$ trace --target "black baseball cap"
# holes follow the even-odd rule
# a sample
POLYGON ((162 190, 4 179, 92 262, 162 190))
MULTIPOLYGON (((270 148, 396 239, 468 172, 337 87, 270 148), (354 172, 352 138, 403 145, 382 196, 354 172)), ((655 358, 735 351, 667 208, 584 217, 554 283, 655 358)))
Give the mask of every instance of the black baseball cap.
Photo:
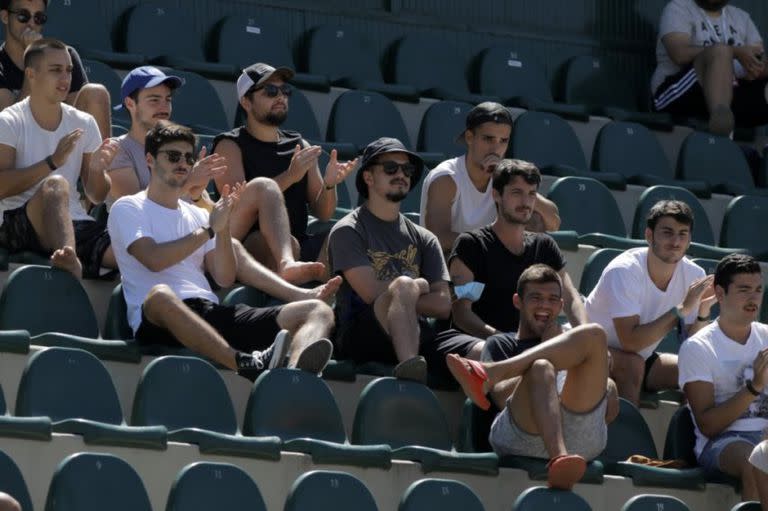
POLYGON ((398 152, 404 153, 408 155, 411 162, 416 166, 416 170, 414 174, 411 178, 410 189, 412 190, 419 181, 423 173, 423 160, 415 153, 405 148, 401 141, 395 138, 386 137, 382 137, 367 145, 362 154, 360 166, 357 172, 355 184, 358 192, 364 198, 368 199, 368 190, 363 178, 363 171, 374 163, 377 157, 384 154, 398 152))
POLYGON ((293 70, 287 67, 281 67, 275 68, 265 63, 256 63, 244 69, 237 81, 237 86, 238 98, 242 98, 254 85, 261 85, 274 75, 282 78, 286 81, 290 80, 295 74, 293 70))
POLYGON ((465 124, 465 130, 458 135, 457 140, 461 141, 465 132, 485 123, 490 122, 501 124, 507 124, 513 127, 514 123, 510 112, 504 105, 494 102, 484 102, 477 105, 467 114, 465 124))

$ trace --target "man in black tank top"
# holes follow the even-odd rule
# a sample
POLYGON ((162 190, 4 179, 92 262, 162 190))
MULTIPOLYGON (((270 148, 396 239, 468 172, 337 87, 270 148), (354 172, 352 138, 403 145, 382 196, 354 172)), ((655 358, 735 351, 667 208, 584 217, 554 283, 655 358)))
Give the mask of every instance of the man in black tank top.
POLYGON ((319 146, 310 146, 298 132, 279 129, 287 115, 291 86, 286 83, 294 74, 290 68, 276 68, 258 62, 244 70, 237 83, 239 101, 247 115, 246 124, 229 132, 218 135, 214 141, 214 151, 228 159, 228 172, 216 178, 217 187, 246 180, 254 191, 254 200, 243 199, 233 213, 232 232, 258 259, 284 275, 284 270, 299 267, 317 278, 322 272, 317 265, 309 266, 294 262, 294 257, 300 255, 300 261, 324 261, 328 256, 322 256, 326 234, 311 236, 307 234, 308 206, 313 215, 322 220, 329 220, 337 205, 336 187, 356 165, 356 160, 340 164, 333 150, 324 177, 320 172, 317 161, 322 151, 319 146), (257 194, 275 183, 282 193, 288 214, 289 225, 272 226, 278 234, 254 228, 255 222, 265 209, 282 207, 281 203, 269 203, 257 194), (286 236, 289 229, 293 240, 286 236))

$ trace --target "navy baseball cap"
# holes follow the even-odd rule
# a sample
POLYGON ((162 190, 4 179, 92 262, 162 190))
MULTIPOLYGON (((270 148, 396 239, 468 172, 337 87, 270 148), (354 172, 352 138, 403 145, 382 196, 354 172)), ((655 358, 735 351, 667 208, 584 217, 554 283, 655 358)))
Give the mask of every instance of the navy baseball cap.
POLYGON ((121 104, 114 107, 115 110, 119 110, 123 106, 125 99, 137 90, 154 87, 164 83, 172 89, 176 89, 184 84, 184 79, 173 75, 167 75, 158 68, 151 66, 142 66, 133 69, 124 77, 121 88, 121 104))
POLYGON ((374 141, 367 145, 362 154, 360 166, 357 172, 355 184, 358 192, 363 198, 368 198, 368 190, 363 178, 363 171, 374 163, 377 157, 383 154, 398 152, 404 153, 408 155, 410 160, 416 167, 416 171, 411 178, 410 189, 414 188, 421 178, 424 166, 422 158, 405 148, 401 141, 395 138, 383 137, 374 141))

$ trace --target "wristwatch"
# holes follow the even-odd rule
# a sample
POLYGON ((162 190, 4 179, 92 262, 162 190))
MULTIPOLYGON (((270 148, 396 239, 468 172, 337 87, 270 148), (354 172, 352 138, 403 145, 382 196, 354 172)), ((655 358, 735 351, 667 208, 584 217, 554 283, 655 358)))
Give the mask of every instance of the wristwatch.
POLYGON ((748 391, 754 396, 758 396, 762 393, 756 389, 755 388, 751 379, 747 379, 745 382, 745 386, 748 391))
POLYGON ((51 171, 55 171, 58 167, 55 164, 53 160, 52 155, 48 155, 45 159, 46 164, 48 165, 51 171))
POLYGON ((215 236, 215 232, 212 228, 212 227, 209 226, 205 228, 205 229, 209 236, 209 239, 213 239, 215 236))

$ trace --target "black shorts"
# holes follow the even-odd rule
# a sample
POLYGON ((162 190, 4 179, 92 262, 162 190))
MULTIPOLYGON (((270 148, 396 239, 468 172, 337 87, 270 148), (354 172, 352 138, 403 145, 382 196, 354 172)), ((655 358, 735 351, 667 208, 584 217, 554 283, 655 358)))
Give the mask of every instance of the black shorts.
POLYGON ((450 329, 441 331, 432 339, 422 343, 420 350, 420 354, 424 356, 427 362, 430 373, 444 381, 453 381, 453 378, 448 369, 445 360, 447 354, 456 354, 462 357, 467 357, 474 346, 479 342, 483 342, 482 339, 469 335, 455 329, 450 329))
POLYGON ((659 353, 654 351, 645 361, 644 371, 642 385, 641 389, 645 392, 654 392, 647 387, 647 381, 649 373, 653 365, 659 358, 659 353))
POLYGON ((483 359, 487 361, 493 361, 495 362, 505 360, 516 356, 540 343, 540 339, 521 339, 517 338, 516 333, 500 333, 487 337, 483 352, 483 359))
MULTIPOLYGON (((653 99, 653 104, 656 111, 665 112, 675 115, 708 119, 709 115, 705 97, 694 68, 691 64, 677 74, 667 77, 657 90, 653 99)), ((731 107, 737 125, 747 127, 759 126, 768 123, 768 104, 765 97, 765 88, 768 83, 768 79, 763 78, 754 81, 738 80, 734 85, 731 107)))
MULTIPOLYGON (((255 350, 263 350, 272 344, 276 335, 280 329, 276 320, 282 306, 260 308, 256 308, 241 304, 236 304, 229 306, 220 305, 205 299, 191 298, 183 301, 189 308, 209 324, 235 349, 243 352, 250 353, 255 350)), ((169 331, 150 322, 145 315, 142 307, 142 320, 134 338, 141 344, 162 345, 173 347, 184 346, 169 331)))

